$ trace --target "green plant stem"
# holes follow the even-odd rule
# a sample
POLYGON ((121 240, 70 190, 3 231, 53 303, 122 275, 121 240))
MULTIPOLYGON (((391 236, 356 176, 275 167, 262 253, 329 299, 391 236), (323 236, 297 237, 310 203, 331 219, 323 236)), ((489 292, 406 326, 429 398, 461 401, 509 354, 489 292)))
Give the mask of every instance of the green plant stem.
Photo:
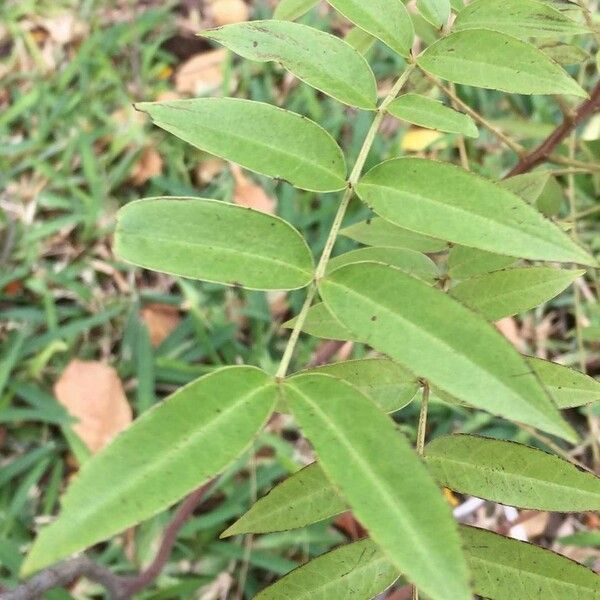
POLYGON ((430 394, 430 387, 428 381, 423 381, 422 396, 422 401, 418 425, 416 448, 417 453, 421 456, 423 456, 425 447, 429 400, 430 394))
POLYGON ((276 379, 283 379, 286 375, 309 310, 317 294, 317 284, 325 275, 328 263, 348 207, 354 195, 354 191, 362 173, 366 161, 389 105, 403 88, 416 65, 410 63, 394 85, 392 89, 379 106, 372 123, 363 143, 356 161, 347 182, 347 186, 341 201, 326 241, 324 249, 316 268, 314 280, 309 288, 305 301, 297 318, 284 352, 276 375, 276 379))

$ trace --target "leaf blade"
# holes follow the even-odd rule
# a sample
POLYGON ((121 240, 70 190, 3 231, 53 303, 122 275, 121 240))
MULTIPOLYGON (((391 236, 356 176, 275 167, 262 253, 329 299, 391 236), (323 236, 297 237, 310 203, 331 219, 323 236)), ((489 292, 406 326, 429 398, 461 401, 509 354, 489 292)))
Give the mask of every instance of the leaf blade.
POLYGON ((488 180, 453 165, 417 158, 401 158, 387 161, 376 166, 361 179, 357 187, 359 197, 380 216, 394 224, 419 234, 445 239, 454 243, 500 254, 509 254, 516 257, 561 262, 573 262, 593 266, 597 261, 555 225, 517 196, 488 180))
POLYGON ((548 395, 523 359, 504 337, 480 316, 474 313, 444 293, 400 272, 396 269, 375 263, 363 263, 342 267, 322 280, 319 287, 321 296, 327 306, 351 333, 392 358, 418 376, 426 378, 433 385, 465 402, 503 417, 527 423, 570 440, 576 439, 571 429, 561 418, 548 395))
POLYGON ((553 298, 562 292, 577 279, 583 275, 585 271, 558 269, 547 267, 527 267, 521 268, 500 270, 465 280, 450 290, 452 296, 481 314, 490 321, 496 321, 504 317, 511 316, 527 311, 553 298))
POLYGON ((237 23, 201 32, 203 37, 216 41, 245 58, 260 62, 277 62, 301 80, 319 90, 348 105, 369 110, 375 109, 377 101, 377 91, 375 78, 367 62, 362 55, 344 41, 332 35, 304 25, 286 21, 265 20, 237 23))
POLYGON ((288 600, 325 600, 329 598, 344 598, 344 600, 369 600, 387 589, 398 577, 397 570, 371 540, 363 540, 342 546, 316 558, 295 570, 257 595, 255 600, 280 600, 284 597, 288 600))
POLYGON ((372 537, 394 563, 400 569, 434 600, 451 597, 458 600, 470 598, 466 565, 463 561, 457 533, 449 508, 444 501, 439 490, 406 440, 399 435, 391 421, 355 388, 332 377, 323 375, 303 374, 291 378, 285 385, 285 393, 294 414, 319 455, 321 467, 347 500, 357 517, 369 530, 372 537), (408 476, 412 486, 403 485, 408 476))
POLYGON ((408 57, 413 43, 414 31, 410 17, 402 2, 391 0, 372 0, 367 3, 357 0, 328 0, 329 4, 353 23, 383 42, 402 56, 408 57))
POLYGON ((240 285, 253 289, 292 289, 308 285, 312 277, 313 259, 306 243, 297 231, 282 219, 247 208, 214 200, 198 198, 154 198, 132 202, 121 209, 118 214, 115 244, 115 253, 128 262, 150 269, 186 277, 231 285, 240 285))
POLYGON ((477 127, 470 117, 451 108, 436 100, 416 94, 409 93, 403 95, 396 99, 388 106, 388 110, 393 116, 419 126, 444 132, 464 135, 475 139, 480 135, 477 127))
POLYGON ((531 447, 513 442, 471 435, 450 435, 437 438, 426 446, 427 464, 440 484, 458 492, 521 508, 560 512, 580 512, 600 509, 600 479, 590 472, 583 472, 574 465, 559 457, 531 447))
POLYGON ((417 59, 418 65, 431 74, 456 83, 513 93, 529 95, 536 94, 568 94, 586 98, 587 94, 563 69, 535 47, 514 37, 487 29, 466 29, 452 34, 439 40, 425 50, 417 59))
POLYGON ((333 138, 321 127, 312 121, 300 115, 265 103, 233 98, 197 98, 167 102, 149 102, 135 104, 137 109, 149 114, 156 125, 198 148, 267 176, 284 179, 299 188, 319 192, 339 191, 345 186, 346 166, 343 153, 333 138))
POLYGON ((23 566, 23 574, 30 574, 91 545, 107 538, 163 510, 225 468, 249 446, 254 436, 266 421, 276 403, 277 387, 265 373, 253 367, 225 367, 182 388, 166 401, 145 412, 127 431, 118 437, 103 451, 87 461, 63 499, 61 517, 41 532, 23 566))

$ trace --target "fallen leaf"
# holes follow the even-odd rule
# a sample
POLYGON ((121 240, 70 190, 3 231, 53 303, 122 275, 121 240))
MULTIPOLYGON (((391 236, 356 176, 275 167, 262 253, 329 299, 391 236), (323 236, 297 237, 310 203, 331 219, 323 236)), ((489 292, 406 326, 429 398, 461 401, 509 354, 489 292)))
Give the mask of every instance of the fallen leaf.
POLYGON ((151 343, 153 347, 158 347, 178 325, 180 321, 180 317, 178 309, 171 305, 155 303, 145 306, 141 311, 141 316, 148 329, 151 343))
POLYGON ((45 30, 49 33, 51 39, 58 44, 65 45, 71 42, 83 39, 89 32, 89 25, 83 21, 80 21, 75 18, 74 14, 67 12, 48 18, 41 20, 40 23, 45 30))
POLYGON ((73 430, 89 448, 92 453, 96 453, 121 431, 128 427, 132 420, 132 411, 127 399, 121 382, 115 369, 101 362, 73 359, 54 385, 54 393, 57 399, 78 422, 73 425, 73 430))
POLYGON ((224 160, 214 157, 216 158, 208 158, 200 162, 195 169, 196 183, 201 186, 204 186, 210 183, 225 170, 226 164, 224 160))
POLYGON ((211 6, 211 13, 212 19, 215 25, 218 26, 246 21, 249 19, 249 7, 241 0, 214 0, 211 6))
POLYGON ((177 70, 175 77, 175 88, 178 93, 183 94, 189 94, 197 96, 210 94, 220 87, 223 81, 223 71, 222 64, 227 55, 227 50, 223 49, 218 49, 194 55, 182 64, 177 70))
POLYGON ((420 152, 428 148, 432 144, 444 136, 444 134, 434 130, 419 128, 411 128, 405 135, 402 140, 401 147, 404 151, 420 152))
POLYGON ((136 186, 140 186, 146 183, 148 180, 161 174, 163 166, 163 161, 159 153, 152 147, 147 147, 142 152, 137 162, 134 166, 130 178, 131 182, 136 186))
POLYGON ((506 317, 496 322, 495 326, 519 351, 524 352, 527 350, 527 345, 520 331, 516 320, 512 317, 506 317))
POLYGON ((276 200, 268 195, 262 188, 246 176, 238 165, 231 164, 230 169, 235 181, 234 198, 235 204, 242 206, 251 208, 269 214, 274 214, 276 209, 276 200))

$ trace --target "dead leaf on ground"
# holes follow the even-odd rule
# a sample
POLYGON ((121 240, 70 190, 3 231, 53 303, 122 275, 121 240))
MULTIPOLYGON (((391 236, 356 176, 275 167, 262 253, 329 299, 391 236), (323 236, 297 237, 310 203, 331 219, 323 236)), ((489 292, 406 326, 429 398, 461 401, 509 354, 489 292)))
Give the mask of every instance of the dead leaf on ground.
POLYGON ((223 172, 226 167, 226 162, 220 158, 212 157, 201 161, 197 166, 195 170, 195 175, 196 183, 200 186, 204 186, 210 183, 219 175, 223 172))
POLYGON ((249 20, 250 14, 249 7, 241 0, 215 0, 211 3, 210 14, 215 25, 220 26, 249 20))
POLYGON ((260 185, 256 184, 244 174, 241 168, 237 165, 231 163, 230 168, 235 181, 234 197, 234 201, 237 205, 251 208, 269 214, 274 214, 276 209, 276 200, 267 194, 260 185))
POLYGON ((178 67, 175 77, 175 88, 178 94, 189 94, 199 96, 203 96, 212 93, 220 87, 223 81, 223 71, 222 64, 227 55, 227 50, 223 49, 218 49, 194 55, 178 67))
POLYGON ((524 352, 527 350, 526 343, 522 335, 516 320, 512 317, 506 317, 496 322, 495 326, 519 351, 524 352))
POLYGON ((180 317, 178 309, 171 305, 155 303, 145 306, 141 311, 141 317, 148 328, 151 343, 153 347, 158 347, 178 325, 180 321, 180 317))
POLYGON ((147 147, 142 152, 137 162, 134 166, 130 178, 131 182, 136 186, 140 186, 146 183, 148 180, 161 174, 163 167, 163 161, 157 150, 152 147, 147 147))
POLYGON ((127 399, 121 382, 115 369, 101 362, 73 359, 53 387, 57 399, 78 422, 72 428, 93 453, 97 452, 121 431, 128 427, 132 420, 132 411, 127 399))

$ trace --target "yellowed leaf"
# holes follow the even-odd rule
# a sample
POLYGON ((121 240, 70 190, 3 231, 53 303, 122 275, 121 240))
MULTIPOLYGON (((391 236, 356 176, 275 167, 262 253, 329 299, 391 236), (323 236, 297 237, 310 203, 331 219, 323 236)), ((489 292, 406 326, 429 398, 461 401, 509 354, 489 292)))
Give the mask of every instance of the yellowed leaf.
POLYGON ((218 26, 246 21, 249 19, 249 7, 241 0, 213 0, 211 7, 211 13, 212 19, 215 25, 218 26))
POLYGON ((178 325, 180 321, 180 317, 179 312, 176 307, 170 305, 157 303, 145 306, 141 311, 141 317, 147 326, 152 346, 155 347, 159 346, 178 325))
POLYGON ((276 209, 276 200, 268 195, 262 188, 246 176, 238 165, 231 164, 230 169, 235 181, 234 198, 235 204, 251 208, 269 214, 274 214, 276 209))
POLYGON ((132 420, 132 411, 127 399, 121 382, 115 369, 101 362, 73 359, 53 387, 57 399, 78 422, 72 428, 93 453, 97 452, 121 431, 128 427, 132 420))
POLYGON ((192 56, 178 68, 175 77, 175 89, 179 94, 206 95, 218 89, 222 83, 223 79, 223 75, 222 64, 227 54, 227 50, 223 49, 217 49, 192 56))
POLYGON ((411 128, 405 135, 402 140, 401 147, 404 151, 420 152, 424 150, 444 136, 444 134, 434 130, 419 128, 411 128))
POLYGON ((142 153, 138 161, 134 166, 130 178, 132 183, 136 186, 140 186, 147 182, 150 179, 161 174, 163 166, 163 161, 159 153, 152 147, 147 147, 142 153))

